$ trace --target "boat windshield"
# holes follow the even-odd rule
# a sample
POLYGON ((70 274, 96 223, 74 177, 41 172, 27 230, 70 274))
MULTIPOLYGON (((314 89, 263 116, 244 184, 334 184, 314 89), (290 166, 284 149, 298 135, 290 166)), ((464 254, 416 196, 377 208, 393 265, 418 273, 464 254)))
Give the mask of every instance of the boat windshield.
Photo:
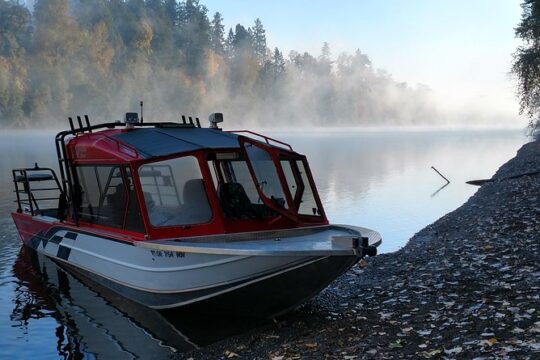
MULTIPOLYGON (((278 216, 278 214, 264 203, 257 190, 257 186, 252 177, 246 160, 241 153, 235 152, 226 152, 222 153, 212 153, 208 155, 208 164, 224 216, 230 219, 262 219, 278 216)), ((264 184, 258 183, 266 192, 278 195, 281 187, 277 176, 269 175, 265 180, 264 184)), ((272 164, 266 164, 274 168, 272 164)))
POLYGON ((270 154, 265 150, 255 145, 246 142, 245 147, 250 162, 255 173, 257 184, 264 195, 279 206, 284 208, 288 207, 280 180, 276 170, 276 166, 270 154))
POLYGON ((299 215, 320 217, 322 213, 316 199, 314 190, 311 183, 305 158, 299 155, 289 155, 284 153, 280 153, 279 164, 275 164, 269 152, 263 148, 248 142, 245 145, 245 149, 256 176, 258 184, 264 195, 274 203, 284 208, 288 209, 286 198, 277 173, 276 166, 280 165, 284 175, 286 183, 286 187, 292 200, 291 211, 299 215))
POLYGON ((253 219, 278 216, 279 207, 289 213, 300 215, 320 218, 322 214, 310 177, 308 168, 304 158, 299 155, 280 154, 279 163, 275 163, 270 153, 261 146, 248 142, 244 144, 246 159, 244 153, 236 152, 230 152, 209 154, 208 163, 224 215, 229 218, 242 219, 253 219), (278 172, 280 166, 285 177, 285 183, 281 182, 278 172), (249 165, 253 171, 253 177, 250 171, 249 165))

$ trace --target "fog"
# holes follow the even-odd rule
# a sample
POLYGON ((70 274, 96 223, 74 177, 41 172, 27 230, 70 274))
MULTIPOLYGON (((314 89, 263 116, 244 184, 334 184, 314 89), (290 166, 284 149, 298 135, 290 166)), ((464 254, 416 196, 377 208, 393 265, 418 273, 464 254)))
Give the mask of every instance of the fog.
POLYGON ((266 40, 266 30, 258 18, 251 24, 225 29, 220 13, 210 14, 202 2, 195 0, 180 2, 172 0, 85 0, 41 0, 22 3, 0 0, 0 24, 6 29, 0 38, 0 123, 6 127, 63 126, 68 116, 88 114, 92 122, 121 120, 125 112, 138 110, 139 99, 145 101, 145 121, 178 121, 181 114, 199 117, 204 121, 211 112, 223 112, 229 127, 251 126, 260 128, 441 126, 446 127, 483 126, 505 126, 511 122, 506 115, 498 116, 475 106, 455 106, 450 110, 426 84, 411 84, 395 79, 385 70, 376 66, 360 48, 353 53, 333 53, 331 44, 321 41, 321 52, 316 55, 297 49, 285 54, 277 48, 269 49, 266 40))

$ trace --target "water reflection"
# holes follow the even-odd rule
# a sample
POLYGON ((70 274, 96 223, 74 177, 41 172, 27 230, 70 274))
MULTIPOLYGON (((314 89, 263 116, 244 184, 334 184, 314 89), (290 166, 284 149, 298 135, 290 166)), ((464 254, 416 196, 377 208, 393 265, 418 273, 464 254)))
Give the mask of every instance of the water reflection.
POLYGON ((438 189, 429 196, 431 197, 435 197, 436 195, 450 184, 450 182, 443 184, 439 189, 438 189))
POLYGON ((17 280, 13 294, 13 308, 10 315, 11 325, 28 335, 35 320, 54 319, 57 325, 54 330, 57 356, 64 358, 77 358, 81 355, 107 359, 128 358, 163 359, 176 352, 185 352, 261 325, 266 321, 258 319, 244 319, 209 316, 194 309, 178 311, 155 311, 132 302, 85 278, 65 270, 51 260, 23 246, 13 266, 13 273, 17 280))
POLYGON ((101 358, 166 358, 171 352, 191 350, 197 346, 184 336, 158 313, 110 294, 106 297, 95 288, 83 283, 62 269, 49 259, 23 247, 13 266, 13 273, 18 280, 14 290, 14 307, 11 313, 12 326, 18 327, 27 334, 32 320, 39 320, 43 318, 53 318, 58 325, 55 330, 57 355, 65 358, 79 354, 92 355, 101 358))

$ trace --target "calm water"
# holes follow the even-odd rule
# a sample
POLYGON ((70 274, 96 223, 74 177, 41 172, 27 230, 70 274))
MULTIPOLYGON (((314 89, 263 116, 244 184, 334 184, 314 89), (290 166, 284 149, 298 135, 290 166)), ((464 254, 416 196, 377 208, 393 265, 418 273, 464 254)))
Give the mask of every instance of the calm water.
MULTIPOLYGON (((32 166, 36 161, 41 166, 56 167, 53 134, 1 133, 0 139, 0 271, 0 358, 55 358, 73 355, 77 358, 163 358, 175 351, 182 351, 207 344, 260 324, 247 319, 201 319, 193 314, 159 313, 137 306, 83 279, 77 279, 48 260, 21 251, 20 243, 8 213, 14 208, 10 168, 32 166), (232 322, 243 327, 231 327, 232 322)), ((327 214, 332 222, 359 225, 379 230, 383 237, 382 252, 396 251, 418 230, 462 204, 476 191, 475 187, 464 184, 466 180, 488 178, 527 141, 522 131, 429 131, 421 132, 399 131, 333 131, 286 133, 275 132, 271 134, 291 143, 296 150, 307 155, 327 214), (446 182, 432 170, 433 165, 452 181, 448 186, 441 188, 446 182)))

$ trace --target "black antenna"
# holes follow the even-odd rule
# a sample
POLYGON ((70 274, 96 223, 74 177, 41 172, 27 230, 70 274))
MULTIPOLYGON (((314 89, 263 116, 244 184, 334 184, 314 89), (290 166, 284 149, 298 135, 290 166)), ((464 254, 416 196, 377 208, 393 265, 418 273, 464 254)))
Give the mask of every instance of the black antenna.
POLYGON ((141 115, 140 122, 142 125, 143 121, 143 102, 141 99, 140 103, 140 107, 141 111, 140 109, 141 115))
POLYGON ((71 131, 75 131, 72 117, 68 117, 69 122, 71 130, 71 131))
POLYGON ((201 128, 200 121, 198 117, 195 118, 197 125, 197 127, 201 128))
POLYGON ((182 120, 185 125, 186 123, 186 119, 185 115, 182 115, 182 120))
POLYGON ((89 128, 89 132, 92 133, 92 129, 91 131, 90 126, 89 116, 88 115, 84 115, 85 121, 87 128, 89 128))
POLYGON ((81 117, 79 116, 77 116, 78 126, 79 124, 79 129, 82 129, 83 128, 82 121, 81 117))

